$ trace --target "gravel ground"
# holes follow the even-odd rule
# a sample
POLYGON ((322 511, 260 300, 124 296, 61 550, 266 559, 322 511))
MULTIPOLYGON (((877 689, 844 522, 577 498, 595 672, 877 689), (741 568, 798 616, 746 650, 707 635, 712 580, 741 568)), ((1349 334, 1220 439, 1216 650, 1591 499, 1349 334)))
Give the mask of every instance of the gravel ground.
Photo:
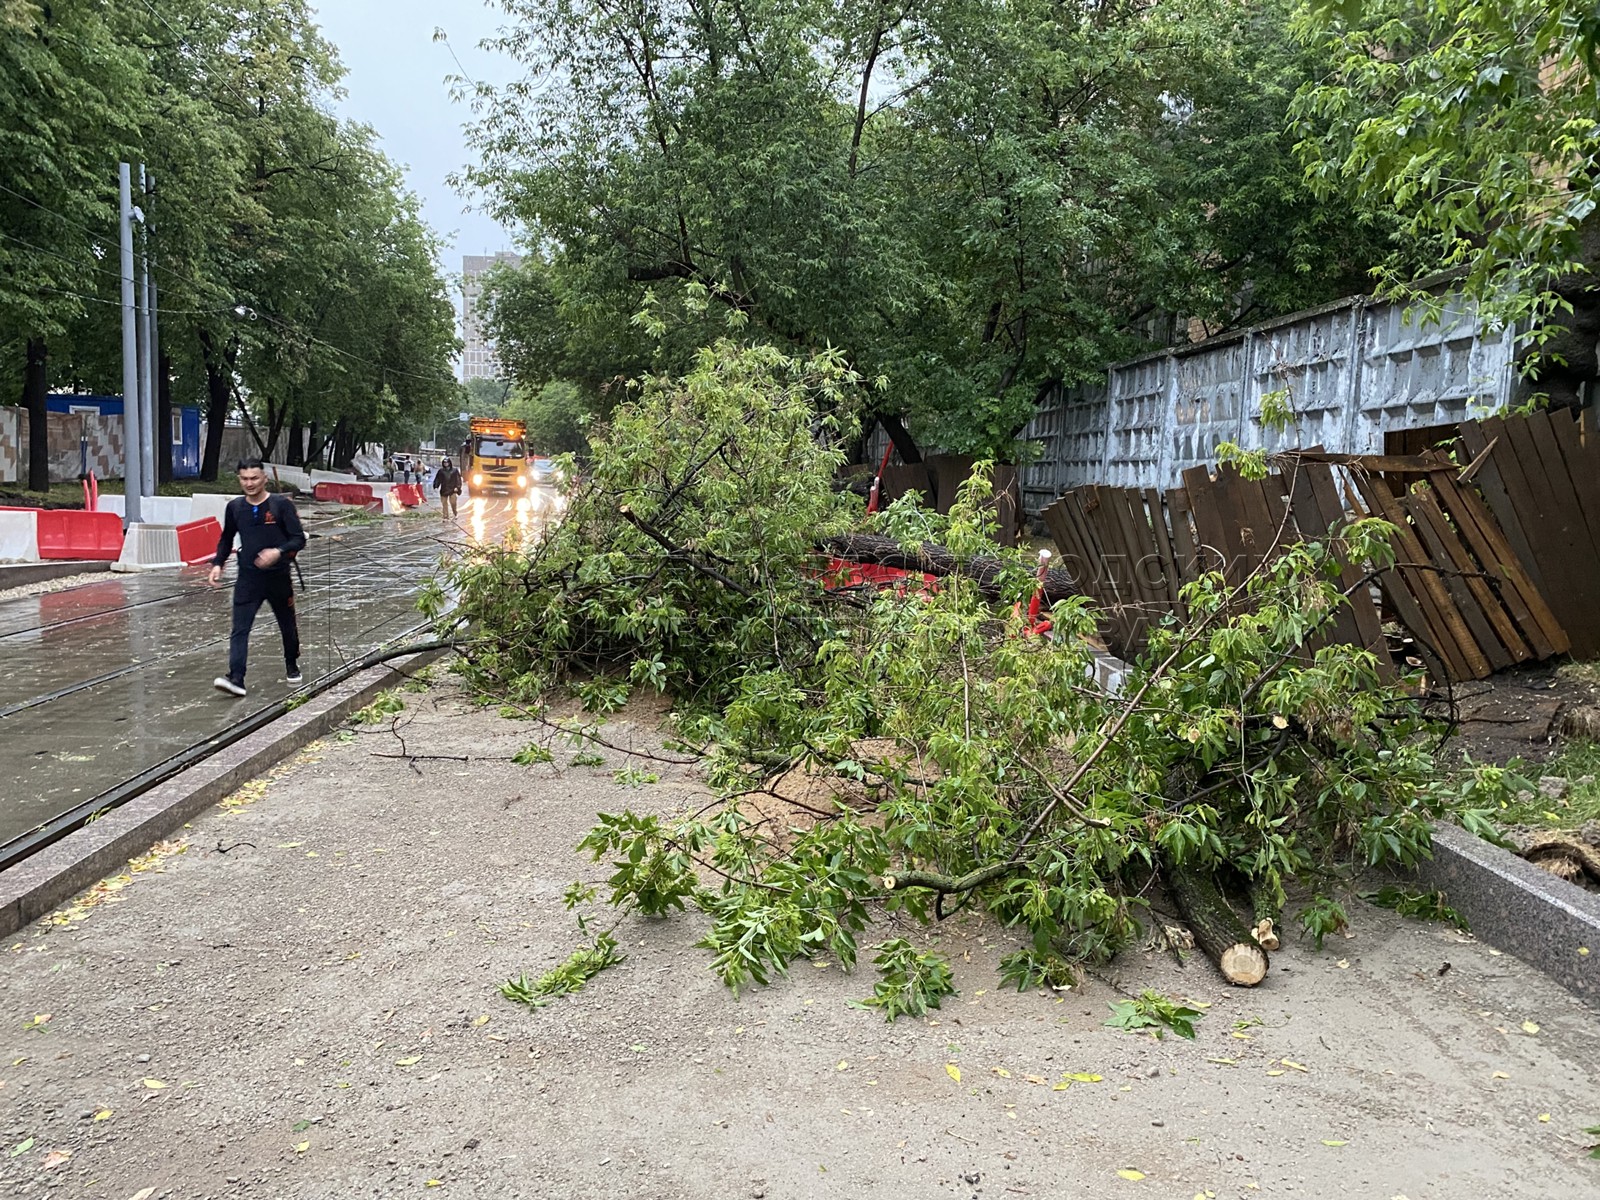
POLYGON ((15 599, 56 592, 114 577, 103 571, 82 573, 0 589, 0 602, 15 599))
MULTIPOLYGON (((930 937, 953 957, 961 990, 934 1018, 889 1024, 846 1003, 870 991, 869 976, 801 962, 786 981, 734 998, 708 974, 697 919, 624 921, 617 933, 628 960, 543 1011, 525 1011, 496 994, 502 978, 547 970, 579 942, 559 897, 572 879, 601 872, 571 851, 597 809, 678 810, 696 797, 693 780, 669 773, 655 786, 626 792, 601 769, 512 766, 530 727, 466 707, 445 688, 409 700, 408 753, 470 756, 471 761, 386 759, 400 744, 383 732, 321 742, 10 945, 0 981, 4 1026, 0 1184, 12 1194, 109 1197, 885 1197, 1260 1197, 1499 1200, 1592 1194, 1600 1180, 1581 1129, 1599 1122, 1600 1018, 1527 966, 1455 932, 1362 908, 1354 936, 1321 953, 1289 945, 1259 990, 1226 990, 1202 961, 1181 969, 1166 955, 1129 953, 1104 977, 1064 996, 1001 992, 993 966, 1016 940, 980 919, 959 920, 930 937), (1128 1035, 1103 1027, 1115 991, 1147 986, 1211 1002, 1195 1042, 1128 1035)), ((614 736, 649 738, 624 722, 614 736)))

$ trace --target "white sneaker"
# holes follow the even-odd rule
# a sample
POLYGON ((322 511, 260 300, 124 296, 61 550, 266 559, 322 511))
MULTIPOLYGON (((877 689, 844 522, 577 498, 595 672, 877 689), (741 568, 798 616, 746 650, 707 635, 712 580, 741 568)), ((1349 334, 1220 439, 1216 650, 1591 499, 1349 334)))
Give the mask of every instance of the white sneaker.
POLYGON ((243 684, 225 676, 214 678, 213 686, 218 689, 240 697, 247 695, 246 689, 243 684))
POLYGON ((297 664, 288 668, 286 672, 286 682, 291 685, 300 685, 303 681, 303 675, 301 670, 297 664))

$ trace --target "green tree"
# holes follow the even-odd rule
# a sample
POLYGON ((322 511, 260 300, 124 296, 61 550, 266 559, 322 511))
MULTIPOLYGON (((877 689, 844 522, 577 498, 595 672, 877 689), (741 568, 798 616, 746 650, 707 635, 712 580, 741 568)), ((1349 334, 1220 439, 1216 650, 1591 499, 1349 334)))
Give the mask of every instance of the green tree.
POLYGON ((1329 298, 1362 276, 1375 237, 1346 202, 1313 205, 1282 132, 1288 99, 1315 64, 1289 42, 1281 3, 1073 4, 955 0, 890 5, 874 0, 740 0, 706 5, 659 0, 620 9, 583 0, 554 5, 512 0, 513 30, 500 42, 541 84, 478 92, 480 167, 470 173, 503 218, 521 222, 546 254, 500 302, 519 317, 510 357, 565 364, 549 375, 586 383, 679 366, 724 328, 719 306, 747 319, 746 335, 799 350, 835 345, 866 378, 885 378, 873 407, 909 456, 917 451, 898 421, 954 450, 1007 451, 1042 393, 1160 340, 1175 316, 1200 316, 1219 326, 1329 298), (618 334, 648 301, 666 327, 658 348, 618 334))
POLYGON ((584 394, 577 384, 563 380, 552 380, 534 389, 520 388, 514 391, 504 410, 506 416, 526 422, 529 453, 546 455, 583 452, 587 448, 586 423, 593 411, 585 402, 584 394))
POLYGON ((1380 276, 1384 293, 1436 313, 1442 300, 1429 275, 1450 270, 1487 323, 1528 326, 1541 349, 1529 359, 1553 397, 1575 400, 1575 376, 1595 375, 1594 343, 1600 322, 1589 277, 1600 257, 1600 224, 1594 217, 1600 192, 1594 131, 1600 119, 1595 56, 1600 22, 1593 5, 1570 0, 1373 0, 1361 3, 1317 2, 1302 5, 1299 32, 1332 63, 1328 77, 1303 87, 1297 105, 1306 175, 1320 196, 1357 195, 1394 207, 1408 252, 1388 259, 1380 276))
POLYGON ((50 348, 88 314, 113 320, 117 301, 118 206, 116 164, 134 149, 148 85, 147 70, 124 15, 91 0, 66 0, 48 5, 7 4, 0 46, 0 158, 7 166, 0 183, 0 354, 7 386, 20 374, 22 399, 30 417, 30 489, 48 489, 45 400, 49 385, 50 348))

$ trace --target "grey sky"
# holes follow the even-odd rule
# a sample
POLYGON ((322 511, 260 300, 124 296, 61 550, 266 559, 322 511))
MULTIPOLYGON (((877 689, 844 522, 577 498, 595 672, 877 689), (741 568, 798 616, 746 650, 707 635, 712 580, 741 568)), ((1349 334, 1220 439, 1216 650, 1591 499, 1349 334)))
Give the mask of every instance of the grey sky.
POLYGON ((481 254, 511 248, 510 233, 484 213, 466 211, 469 202, 450 188, 445 176, 461 168, 471 157, 461 128, 470 115, 465 105, 452 102, 444 78, 460 72, 450 52, 453 48, 467 74, 483 82, 500 83, 515 77, 515 66, 505 57, 478 49, 479 40, 494 33, 505 17, 501 9, 479 0, 322 0, 316 6, 322 33, 336 45, 347 72, 341 115, 369 124, 377 131, 387 156, 405 166, 410 187, 422 198, 426 220, 447 240, 443 266, 452 273, 460 272, 462 254, 481 254), (441 27, 449 34, 449 47, 433 41, 434 28, 441 27))

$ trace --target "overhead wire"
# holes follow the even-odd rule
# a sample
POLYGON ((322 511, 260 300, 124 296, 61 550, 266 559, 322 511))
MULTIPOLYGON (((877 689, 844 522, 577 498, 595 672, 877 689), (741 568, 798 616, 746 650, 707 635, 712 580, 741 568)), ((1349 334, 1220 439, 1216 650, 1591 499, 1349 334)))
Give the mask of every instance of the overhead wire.
MULTIPOLYGON (((456 382, 454 375, 429 375, 408 370, 355 353, 307 331, 288 319, 230 299, 225 305, 210 309, 186 309, 156 308, 157 314, 179 316, 214 315, 231 312, 238 316, 263 318, 303 340, 383 373, 435 384, 456 382)), ((220 298, 227 296, 221 285, 190 277, 150 256, 149 267, 197 291, 209 291, 220 298)), ((19 199, 98 240, 109 241, 103 233, 99 233, 50 207, 0 182, 0 190, 19 199)), ((39 290, 87 301, 120 307, 120 300, 110 300, 66 289, 43 287, 39 290)), ((0 231, 0 235, 38 252, 53 255, 69 262, 78 263, 72 257, 0 231)), ((120 273, 105 266, 90 268, 120 280, 120 273)))

